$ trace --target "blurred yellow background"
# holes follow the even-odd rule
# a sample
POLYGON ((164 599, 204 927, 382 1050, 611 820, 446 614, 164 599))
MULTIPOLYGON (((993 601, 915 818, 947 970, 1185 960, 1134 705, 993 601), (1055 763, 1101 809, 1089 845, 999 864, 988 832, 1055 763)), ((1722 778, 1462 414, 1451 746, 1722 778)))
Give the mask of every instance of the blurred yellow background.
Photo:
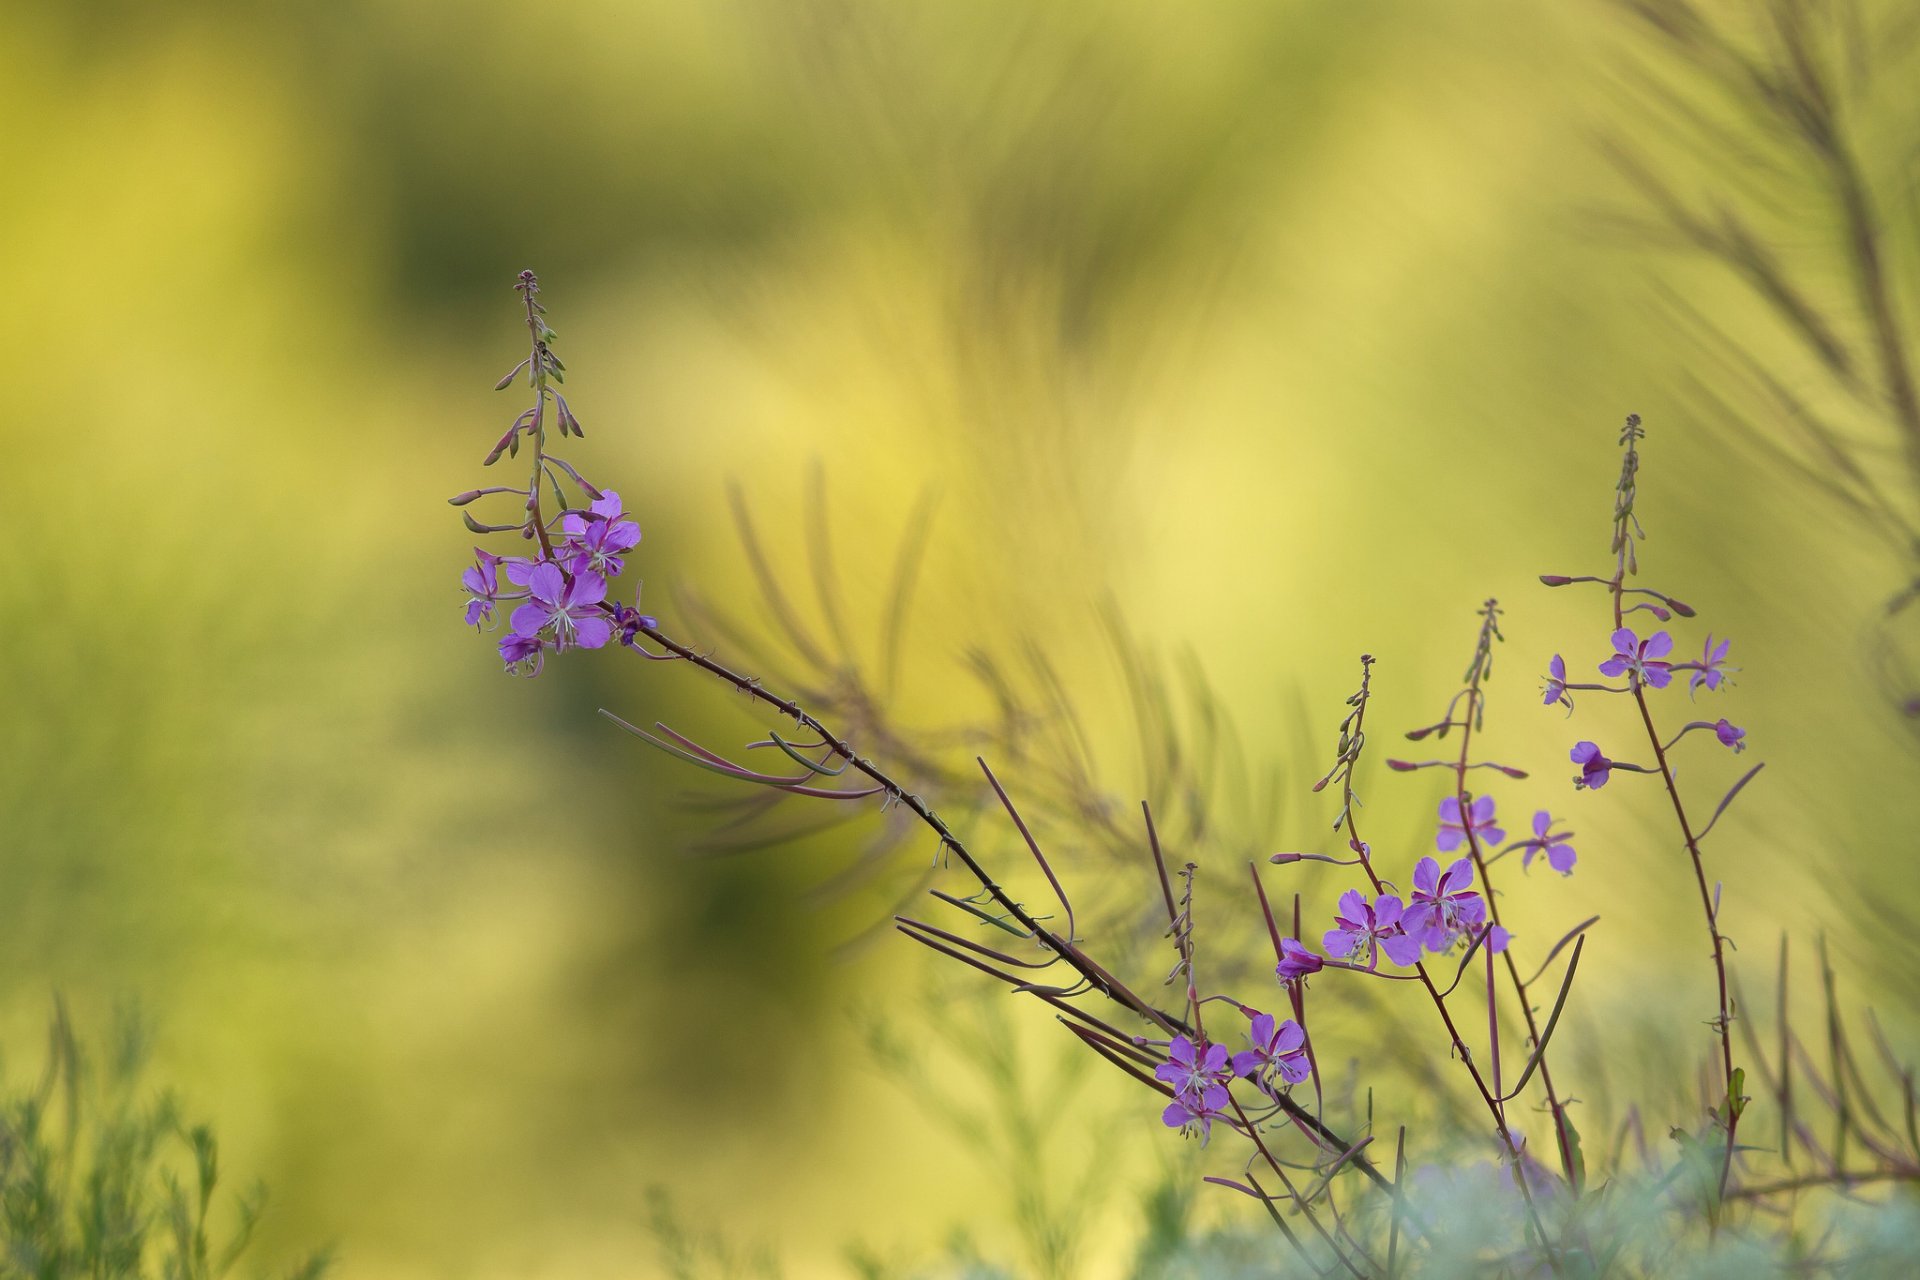
MULTIPOLYGON (((631 568, 671 631, 684 588, 762 619, 724 495, 734 480, 803 602, 808 475, 818 464, 856 631, 875 632, 896 547, 922 494, 938 504, 899 691, 908 720, 989 715, 961 654, 1036 636, 1079 690, 1123 802, 1144 788, 1098 628, 1105 599, 1161 653, 1189 647, 1287 793, 1278 830, 1232 832, 1234 848, 1322 848, 1331 808, 1309 794, 1363 650, 1379 656, 1376 724, 1401 729, 1438 718, 1489 595, 1508 607, 1488 740, 1537 776, 1501 793, 1510 831, 1537 805, 1574 814, 1581 875, 1511 881, 1522 946, 1602 911, 1583 972, 1585 1054, 1607 1055, 1606 1011, 1645 1004, 1639 981, 1666 971, 1678 1027, 1709 1012, 1694 909, 1647 793, 1574 796, 1564 751, 1610 724, 1603 706, 1569 724, 1535 692, 1549 654, 1605 656, 1600 599, 1538 588, 1537 572, 1602 572, 1619 419, 1646 415, 1646 576, 1703 611, 1680 645, 1730 634, 1740 687, 1713 708, 1749 728, 1752 753, 1690 761, 1706 804, 1754 758, 1770 766, 1715 838, 1732 931, 1763 983, 1777 932, 1826 926, 1857 990, 1897 1029, 1916 1024, 1914 748, 1862 659, 1863 627, 1903 569, 1797 483, 1699 421, 1678 391, 1686 357, 1652 302, 1662 284, 1707 307, 1748 305, 1727 282, 1607 221, 1629 197, 1593 140, 1662 147, 1619 76, 1633 42, 1605 6, 824 0, 588 3, 17 0, 0 11, 0 386, 5 387, 0 693, 0 1022, 10 1077, 28 1074, 54 990, 97 1026, 116 998, 137 995, 161 1026, 159 1069, 222 1134, 229 1166, 271 1184, 267 1255, 337 1238, 348 1277, 645 1276, 663 1268, 648 1188, 667 1187, 687 1221, 801 1275, 837 1272, 853 1244, 895 1261, 931 1256, 957 1223, 1004 1252, 1016 1229, 995 1180, 864 1042, 876 1009, 918 1038, 929 964, 877 925, 927 869, 924 842, 852 894, 815 894, 866 837, 853 833, 717 859, 687 853, 713 821, 682 798, 712 791, 593 715, 599 705, 733 745, 754 719, 691 671, 597 655, 515 682, 461 625, 457 580, 472 540, 446 505, 518 407, 488 388, 522 353, 511 278, 538 269, 587 437, 570 455, 638 514, 647 535, 631 568)), ((1364 773, 1376 849, 1424 850, 1438 785, 1385 774, 1364 773)), ((1140 1171, 1184 1156, 1143 1099, 1103 1079, 1082 1100, 1140 1171)), ((1239 866, 1196 848, 1222 912, 1245 913, 1239 866)), ((1058 1047, 1036 1009, 1012 1010, 1040 1058, 1058 1047)), ((1111 1259, 1129 1230, 1125 1204, 1105 1208, 1111 1259)))

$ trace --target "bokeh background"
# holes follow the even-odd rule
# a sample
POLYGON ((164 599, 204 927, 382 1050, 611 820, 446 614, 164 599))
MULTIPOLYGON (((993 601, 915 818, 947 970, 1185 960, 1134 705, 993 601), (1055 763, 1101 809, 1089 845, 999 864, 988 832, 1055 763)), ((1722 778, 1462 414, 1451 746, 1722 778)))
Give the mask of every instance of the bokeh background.
MULTIPOLYGON (((1065 1077, 1047 1020, 940 976, 883 922, 929 870, 918 842, 835 888, 873 834, 866 826, 714 856, 710 786, 614 731, 595 708, 744 742, 756 718, 690 671, 601 655, 515 682, 458 619, 470 538, 446 505, 518 407, 488 388, 523 352, 510 281, 537 268, 588 438, 572 455, 638 513, 647 535, 632 570, 666 624, 728 649, 688 613, 691 591, 782 652, 726 496, 735 483, 777 576, 815 627, 810 520, 824 527, 858 652, 876 664, 896 551, 925 501, 931 530, 887 711, 905 724, 966 724, 994 712, 963 656, 1038 643, 1069 683, 1118 804, 1150 789, 1102 610, 1159 656, 1190 654, 1282 800, 1183 848, 1242 927, 1245 851, 1322 847, 1332 810, 1309 793, 1363 650, 1379 656, 1377 724, 1406 728, 1438 718, 1489 595, 1507 607, 1489 740, 1536 777, 1500 793, 1512 829, 1537 805, 1574 816, 1581 874, 1513 882, 1523 945, 1600 910, 1571 1044, 1598 1080, 1645 1055, 1608 1015, 1659 1018, 1679 1045, 1710 1007, 1690 893, 1647 790, 1573 795, 1563 760, 1573 739, 1627 732, 1613 707, 1542 710, 1535 675, 1561 650, 1579 667, 1607 650, 1600 599, 1539 588, 1536 573, 1603 571, 1619 419, 1646 416, 1646 576, 1696 605, 1743 671, 1722 704, 1754 743, 1740 763, 1703 749, 1684 768, 1708 802, 1754 758, 1770 766, 1714 838, 1733 933, 1764 988, 1776 935, 1827 930, 1847 980, 1906 1046, 1916 1019, 1915 747, 1874 656, 1876 615, 1911 567, 1689 394, 1719 369, 1684 340, 1663 300, 1682 296, 1762 356, 1795 348, 1737 281, 1659 233, 1609 149, 1686 176, 1698 169, 1645 90, 1648 36, 1608 5, 758 0, 651 2, 13 0, 0 10, 0 369, 6 557, 0 563, 0 1023, 9 1077, 28 1076, 53 992, 95 1027, 131 996, 159 1026, 157 1071, 223 1133, 227 1165, 272 1185, 266 1257, 336 1239, 349 1277, 655 1275, 688 1253, 805 1275, 912 1266, 967 1238, 1017 1260, 1048 1213, 1084 1218, 1080 1268, 1125 1254, 1139 1188, 1188 1159, 1142 1099, 1096 1074, 1065 1077), (939 1100, 982 1096, 982 1076, 1037 1094, 1010 1147, 939 1100)), ((1385 773, 1363 772, 1376 848, 1423 849, 1439 785, 1385 773)), ((1122 900, 1143 868, 1082 856, 1063 827, 1058 864, 1122 900)), ((1772 225, 1787 251, 1819 240, 1820 213, 1789 204, 1772 225)), ((1898 79, 1862 90, 1861 119, 1899 112, 1898 79)), ((1896 477, 1898 454, 1864 423, 1865 458, 1896 477)), ((1911 165, 1889 127, 1866 162, 1911 165)))

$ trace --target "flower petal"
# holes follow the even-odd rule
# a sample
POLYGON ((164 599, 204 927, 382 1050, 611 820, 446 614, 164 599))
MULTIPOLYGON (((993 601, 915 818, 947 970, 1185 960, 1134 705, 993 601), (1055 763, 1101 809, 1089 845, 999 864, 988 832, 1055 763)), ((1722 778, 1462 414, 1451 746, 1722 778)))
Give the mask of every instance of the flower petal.
POLYGON ((1437 860, 1429 856, 1421 859, 1414 870, 1413 879, 1417 893, 1431 897, 1437 893, 1440 870, 1437 860))
POLYGON ((554 608, 559 607, 567 588, 566 579, 559 567, 551 562, 543 561, 533 566, 527 577, 526 584, 534 599, 554 608))
POLYGON ((532 600, 517 607, 509 620, 510 629, 517 635, 530 638, 535 637, 552 619, 553 611, 543 604, 532 600))

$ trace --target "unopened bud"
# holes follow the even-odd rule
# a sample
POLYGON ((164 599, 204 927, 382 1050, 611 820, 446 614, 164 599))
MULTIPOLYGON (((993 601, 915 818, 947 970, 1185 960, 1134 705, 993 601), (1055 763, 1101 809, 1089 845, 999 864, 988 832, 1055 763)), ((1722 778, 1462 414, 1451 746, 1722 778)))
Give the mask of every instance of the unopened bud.
POLYGON ((1560 587, 1572 583, 1572 578, 1566 575, 1542 574, 1538 578, 1543 584, 1549 587, 1560 587))

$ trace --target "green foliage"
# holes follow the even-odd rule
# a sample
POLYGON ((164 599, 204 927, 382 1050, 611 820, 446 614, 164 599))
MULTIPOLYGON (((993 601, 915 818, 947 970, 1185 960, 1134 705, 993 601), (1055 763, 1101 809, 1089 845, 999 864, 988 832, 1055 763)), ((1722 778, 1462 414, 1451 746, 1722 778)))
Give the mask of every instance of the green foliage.
MULTIPOLYGON (((139 1085, 148 1050, 147 1029, 135 1014, 123 1011, 98 1063, 82 1050, 63 1005, 55 1005, 45 1066, 36 1084, 20 1093, 7 1089, 0 1101, 0 1280, 218 1280, 232 1272, 252 1240, 265 1206, 265 1188, 257 1184, 222 1204, 218 1145, 210 1127, 187 1122, 171 1093, 144 1093, 139 1085)), ((286 1274, 287 1280, 316 1280, 329 1268, 326 1254, 317 1252, 286 1274)))

